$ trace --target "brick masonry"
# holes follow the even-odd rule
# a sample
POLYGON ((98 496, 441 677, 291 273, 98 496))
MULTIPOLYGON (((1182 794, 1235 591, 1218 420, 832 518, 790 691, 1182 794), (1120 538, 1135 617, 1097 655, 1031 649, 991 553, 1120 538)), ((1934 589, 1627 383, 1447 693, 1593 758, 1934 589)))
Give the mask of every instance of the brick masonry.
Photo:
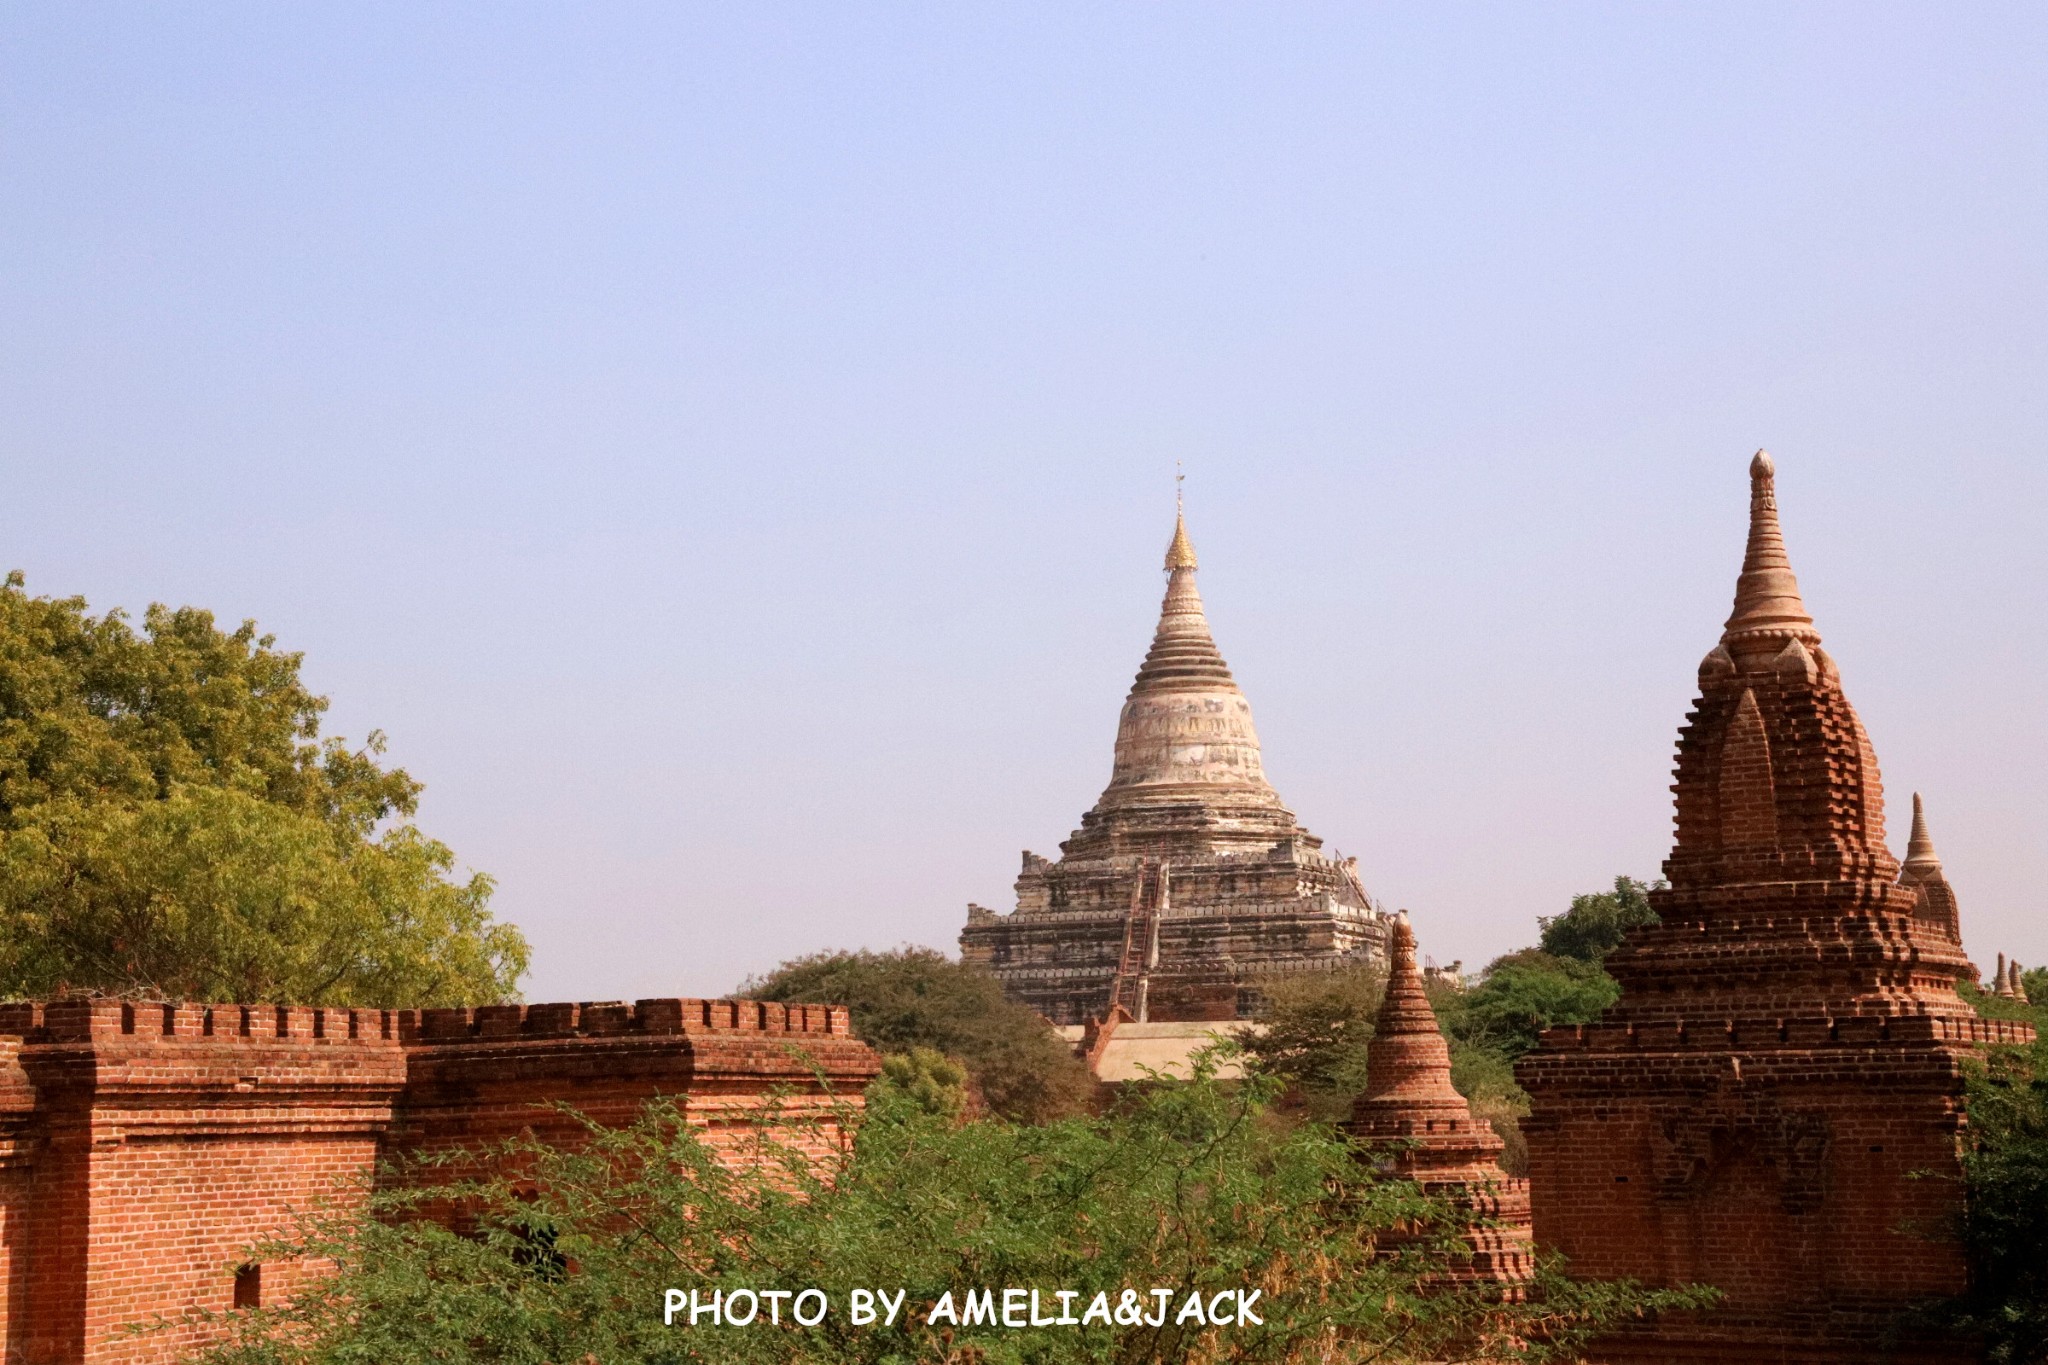
POLYGON ((323 1200, 360 1198, 361 1182, 384 1156, 494 1142, 526 1130, 573 1141, 573 1123, 546 1107, 561 1101, 605 1122, 624 1122, 659 1093, 715 1134, 730 1131, 733 1115, 786 1088, 786 1113, 818 1121, 795 1129, 828 1150, 839 1142, 838 1116, 880 1069, 874 1053, 852 1037, 845 1008, 664 998, 631 1004, 566 1004, 413 1011, 178 1005, 100 1000, 0 1005, 0 1361, 7 1365, 108 1365, 175 1360, 197 1342, 189 1328, 140 1339, 122 1334, 128 1323, 234 1306, 238 1286, 270 1303, 318 1266, 242 1264, 244 1248, 323 1200))
POLYGON ((1963 1056, 1986 1043, 2030 1039, 2027 1026, 1978 1020, 1955 986, 1973 971, 1962 951, 1955 903, 1921 822, 1904 870, 1886 847, 1881 780, 1872 748, 1798 593, 1779 529, 1773 465, 1761 452, 1753 463, 1750 537, 1730 622, 1700 666, 1699 696, 1680 733, 1675 773, 1677 840, 1664 868, 1670 887, 1651 894, 1662 924, 1633 931, 1607 962, 1623 994, 1597 1025, 1551 1030, 1517 1070, 1534 1103, 1526 1131, 1536 1242, 1566 1254, 1575 1273, 1667 1285, 1711 1283, 1726 1296, 1712 1312, 1669 1315, 1601 1345, 1594 1358, 1612 1362, 1931 1362, 1971 1358, 1961 1343, 1895 1335, 1905 1311, 1961 1289, 1966 1265, 1947 1229, 1957 1190, 1963 1056))
MULTIPOLYGON (((1513 1300, 1523 1296, 1533 1272, 1528 1182, 1507 1175, 1498 1163, 1504 1144, 1488 1124, 1475 1121, 1468 1103, 1451 1082, 1451 1058, 1416 963, 1415 939, 1405 913, 1392 926, 1387 988, 1368 1048, 1368 1076, 1346 1126, 1362 1159, 1390 1175, 1411 1180, 1461 1213, 1466 1256, 1450 1260, 1437 1278, 1441 1284, 1487 1288, 1513 1300)), ((1440 1227, 1393 1228, 1380 1236, 1380 1245, 1392 1253, 1434 1243, 1440 1227)))

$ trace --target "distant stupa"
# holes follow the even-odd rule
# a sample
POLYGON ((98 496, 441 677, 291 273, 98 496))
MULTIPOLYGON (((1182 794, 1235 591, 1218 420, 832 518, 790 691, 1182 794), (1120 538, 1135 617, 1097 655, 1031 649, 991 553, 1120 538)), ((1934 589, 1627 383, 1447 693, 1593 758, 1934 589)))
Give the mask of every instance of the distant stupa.
POLYGON ((964 960, 988 967, 1010 996, 1062 1025, 1103 1017, 1118 1004, 1136 1021, 1219 1020, 1250 1016, 1261 1003, 1253 983, 1260 976, 1384 958, 1389 917, 1372 906, 1352 860, 1323 857, 1321 841, 1302 828, 1266 779, 1249 704, 1215 644, 1196 585, 1197 559, 1181 514, 1164 559, 1168 585, 1154 639, 1121 712, 1109 785, 1052 862, 1026 850, 1011 915, 972 906, 960 940, 964 960))

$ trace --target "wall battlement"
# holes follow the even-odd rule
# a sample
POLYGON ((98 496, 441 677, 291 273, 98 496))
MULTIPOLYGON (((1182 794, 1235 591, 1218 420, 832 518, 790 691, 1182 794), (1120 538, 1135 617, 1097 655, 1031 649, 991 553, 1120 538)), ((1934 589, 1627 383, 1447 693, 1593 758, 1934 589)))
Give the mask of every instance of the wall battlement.
POLYGON ((360 1197, 364 1177, 408 1153, 485 1147, 525 1134, 572 1142, 584 1131, 560 1104, 601 1123, 628 1123, 652 1097, 665 1097, 736 1156, 745 1145, 728 1140, 774 1094, 801 1129, 797 1140, 824 1157, 841 1145, 841 1125, 880 1066, 874 1052, 854 1038, 845 1006, 668 998, 647 1000, 400 1010, 85 999, 0 1004, 0 1365, 150 1365, 187 1356, 202 1340, 189 1325, 138 1340, 123 1333, 129 1323, 233 1307, 240 1292, 274 1304, 308 1273, 298 1264, 245 1265, 248 1248, 322 1201, 360 1197))
POLYGON ((0 1036, 14 1036, 29 1044, 86 1042, 104 1039, 204 1041, 223 1044, 287 1041, 397 1044, 401 1011, 364 1009, 250 1005, 196 1004, 108 999, 74 999, 49 1002, 11 1002, 0 1005, 0 1036))
POLYGON ((850 1014, 844 1006, 810 1005, 728 999, 656 998, 636 1001, 501 1005, 400 1012, 404 1041, 440 1044, 519 1037, 554 1038, 711 1033, 752 1033, 851 1038, 850 1014))

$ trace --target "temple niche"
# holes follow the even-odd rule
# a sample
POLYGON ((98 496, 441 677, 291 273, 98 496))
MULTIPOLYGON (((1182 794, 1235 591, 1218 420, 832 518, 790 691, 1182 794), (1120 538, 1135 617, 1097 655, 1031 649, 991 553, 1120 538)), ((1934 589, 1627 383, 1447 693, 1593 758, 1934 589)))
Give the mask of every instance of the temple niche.
POLYGON ((1972 1347, 1915 1326, 1911 1311, 1962 1290, 1969 1268, 1954 1235, 1965 1057, 1985 1044, 2031 1040, 2028 1025, 1980 1018, 1955 987, 1974 972, 1963 953, 1957 908, 1918 801, 1905 863, 1889 851, 1876 755, 1796 584, 1779 527, 1774 465, 1761 451, 1751 463, 1750 531, 1731 618, 1699 666, 1697 698, 1679 733, 1675 778, 1676 839, 1664 869, 1669 885, 1649 893, 1661 923, 1632 929, 1606 962, 1622 993, 1598 1023, 1550 1029, 1516 1070, 1533 1103, 1525 1123, 1536 1244, 1566 1255, 1575 1275, 1667 1286, 1712 1284, 1723 1296, 1710 1312, 1665 1314, 1624 1328, 1588 1353, 1603 1365, 1752 1360, 1923 1365, 1978 1358, 1972 1347))
POLYGON ((1182 517, 1178 519, 1165 561, 1168 583, 1156 635, 1121 711, 1110 782, 1053 861, 1026 851, 1009 915, 971 905, 960 940, 963 960, 987 967, 1010 996, 1063 1026, 1106 1017, 1116 1008, 1133 1023, 1250 1018, 1261 1006, 1255 982, 1262 976, 1385 959, 1389 917, 1372 905, 1354 860, 1324 856, 1321 840, 1303 829, 1267 780, 1248 703, 1216 646, 1196 586, 1197 560, 1182 517))

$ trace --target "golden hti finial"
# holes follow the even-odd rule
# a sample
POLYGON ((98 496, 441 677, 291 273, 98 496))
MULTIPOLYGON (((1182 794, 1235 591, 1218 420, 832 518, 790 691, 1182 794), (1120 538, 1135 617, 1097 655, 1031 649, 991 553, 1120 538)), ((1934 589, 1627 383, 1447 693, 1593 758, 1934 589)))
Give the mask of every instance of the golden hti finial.
POLYGON ((1193 570, 1197 568, 1197 559, 1185 527, 1182 487, 1185 477, 1180 461, 1176 460, 1176 528, 1166 554, 1164 567, 1169 573, 1181 569, 1193 570))

